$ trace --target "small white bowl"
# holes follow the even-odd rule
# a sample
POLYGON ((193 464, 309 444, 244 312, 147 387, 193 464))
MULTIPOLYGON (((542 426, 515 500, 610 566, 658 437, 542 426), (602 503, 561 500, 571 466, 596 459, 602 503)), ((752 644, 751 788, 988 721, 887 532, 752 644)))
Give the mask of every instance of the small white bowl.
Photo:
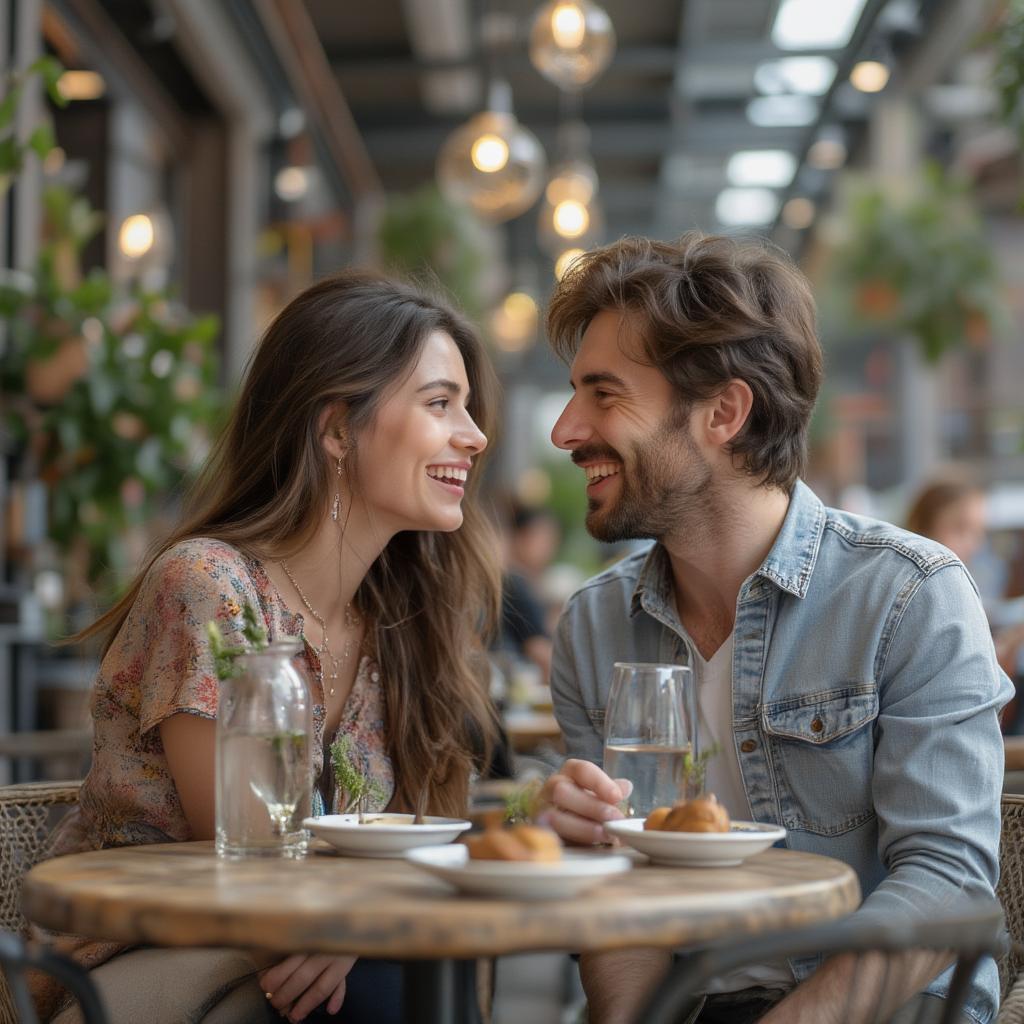
POLYGON ((407 860, 448 883, 464 894, 496 898, 534 901, 538 900, 570 898, 596 885, 604 879, 629 871, 632 865, 629 858, 622 855, 601 855, 565 852, 561 860, 540 862, 481 860, 470 860, 466 845, 411 849, 405 855, 407 860))
POLYGON ((426 816, 421 824, 414 824, 414 815, 383 812, 366 814, 361 824, 358 814, 327 815, 305 818, 302 825, 316 836, 327 841, 341 853, 351 856, 374 858, 400 857, 406 850, 416 847, 451 843, 458 835, 472 827, 471 822, 459 819, 426 816))
POLYGON ((649 857, 653 863, 665 866, 681 866, 722 867, 738 865, 747 858, 763 851, 786 837, 786 829, 780 826, 749 822, 733 822, 731 830, 725 833, 676 832, 644 829, 644 819, 630 818, 605 823, 606 832, 649 857))

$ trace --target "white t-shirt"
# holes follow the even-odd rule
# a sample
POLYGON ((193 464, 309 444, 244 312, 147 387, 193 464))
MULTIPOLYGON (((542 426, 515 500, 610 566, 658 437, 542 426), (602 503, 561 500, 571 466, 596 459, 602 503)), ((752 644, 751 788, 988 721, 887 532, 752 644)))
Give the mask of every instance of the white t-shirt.
MULTIPOLYGON (((714 794, 733 820, 751 820, 752 813, 743 783, 733 732, 732 668, 733 664, 734 634, 730 635, 708 661, 704 660, 691 639, 690 646, 694 656, 692 667, 697 689, 698 719, 698 741, 701 751, 717 745, 719 751, 708 763, 705 780, 705 790, 714 794)), ((732 992, 756 986, 789 989, 796 983, 785 961, 742 968, 713 980, 707 987, 708 993, 732 992)))

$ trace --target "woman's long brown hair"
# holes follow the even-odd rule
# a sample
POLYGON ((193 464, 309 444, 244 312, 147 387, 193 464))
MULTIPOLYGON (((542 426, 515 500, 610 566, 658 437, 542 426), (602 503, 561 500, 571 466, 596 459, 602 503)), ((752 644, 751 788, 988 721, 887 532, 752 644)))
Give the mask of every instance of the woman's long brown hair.
MULTIPOLYGON (((365 272, 348 271, 315 284, 293 300, 270 325, 252 357, 234 412, 189 496, 183 521, 156 549, 123 598, 76 639, 103 634, 105 654, 124 621, 154 560, 176 543, 196 536, 221 540, 254 557, 288 557, 312 538, 333 495, 335 476, 321 440, 321 415, 331 407, 345 408, 345 428, 355 443, 345 468, 358 458, 358 433, 370 424, 381 399, 413 371, 426 337, 436 330, 450 334, 463 357, 470 389, 468 410, 484 434, 492 438, 498 399, 497 379, 469 322, 442 301, 406 284, 365 272)), ((478 468, 471 476, 463 504, 464 524, 452 533, 408 531, 395 535, 368 571, 355 598, 372 627, 371 640, 381 671, 386 700, 385 739, 395 772, 394 807, 412 809, 425 785, 428 807, 436 814, 464 812, 474 744, 487 746, 494 734, 494 717, 487 694, 485 640, 497 621, 501 579, 491 525, 475 501, 482 474, 478 468)))

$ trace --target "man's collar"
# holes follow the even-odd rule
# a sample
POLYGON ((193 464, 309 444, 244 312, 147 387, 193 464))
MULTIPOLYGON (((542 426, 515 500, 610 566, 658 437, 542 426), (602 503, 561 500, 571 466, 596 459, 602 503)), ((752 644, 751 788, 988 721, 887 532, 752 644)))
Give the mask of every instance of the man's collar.
MULTIPOLYGON (((806 594, 819 550, 825 522, 825 510, 821 500, 799 479, 794 486, 783 525, 769 553, 755 574, 762 576, 798 598, 803 598, 806 594)), ((631 597, 630 617, 634 617, 642 608, 651 614, 676 615, 671 565, 667 551, 659 542, 651 548, 643 564, 631 597)))
POLYGON ((825 508, 815 494, 801 481, 797 480, 791 493, 789 508, 780 531, 772 547, 757 573, 797 597, 802 598, 806 595, 820 546, 825 524, 825 508))

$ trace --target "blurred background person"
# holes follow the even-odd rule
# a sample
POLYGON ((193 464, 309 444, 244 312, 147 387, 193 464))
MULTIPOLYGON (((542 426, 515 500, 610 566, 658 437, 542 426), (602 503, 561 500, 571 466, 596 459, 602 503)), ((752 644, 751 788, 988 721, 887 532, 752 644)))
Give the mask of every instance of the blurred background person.
MULTIPOLYGON (((931 538, 946 546, 976 575, 981 596, 993 628, 997 656, 1001 667, 1019 688, 1024 674, 1024 623, 1006 624, 1008 617, 1004 612, 1005 603, 1000 582, 1005 573, 993 572, 974 573, 976 566, 986 550, 987 532, 987 499, 983 489, 970 481, 940 480, 926 485, 912 501, 907 517, 907 528, 913 532, 931 538)), ((1022 707, 1018 697, 1009 705, 1003 715, 1004 732, 1018 733, 1022 724, 1022 707)))
POLYGON ((501 633, 502 649, 520 660, 532 663, 539 670, 541 683, 546 685, 549 677, 552 645, 545 598, 544 575, 552 563, 561 542, 561 531, 558 521, 549 510, 539 507, 529 507, 513 502, 506 521, 505 548, 506 566, 503 579, 501 633))

